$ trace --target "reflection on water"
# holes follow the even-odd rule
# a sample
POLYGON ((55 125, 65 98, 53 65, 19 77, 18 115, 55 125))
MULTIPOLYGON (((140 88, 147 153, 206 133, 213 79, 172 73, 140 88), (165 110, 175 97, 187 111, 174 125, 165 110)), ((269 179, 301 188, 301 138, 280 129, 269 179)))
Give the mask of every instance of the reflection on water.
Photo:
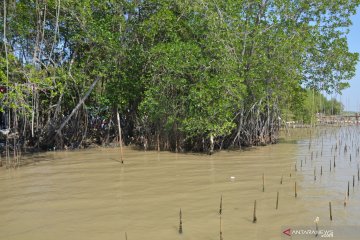
POLYGON ((312 226, 316 217, 320 218, 319 225, 335 226, 340 225, 359 225, 360 191, 357 171, 359 160, 358 144, 360 131, 358 127, 313 129, 310 136, 310 129, 292 131, 286 136, 284 143, 242 151, 224 151, 211 156, 196 154, 179 154, 164 152, 147 152, 125 149, 125 164, 119 163, 119 149, 99 149, 70 152, 51 152, 35 156, 48 161, 39 161, 19 169, 0 169, 0 239, 125 239, 125 231, 128 239, 185 239, 219 239, 219 203, 222 194, 222 230, 224 239, 281 239, 281 226, 288 225, 312 226), (257 200, 257 224, 252 223, 253 205, 257 200), (178 234, 180 207, 182 210, 183 234, 178 234), (332 201, 333 221, 329 219, 328 201, 332 201), (343 200, 347 193, 348 181, 350 185, 346 208, 343 200), (275 210, 277 190, 279 193, 279 209, 275 210), (265 177, 265 192, 262 192, 262 176, 263 172, 265 177), (294 198, 294 187, 296 181, 298 197, 294 198), (334 155, 336 167, 333 167, 334 155))

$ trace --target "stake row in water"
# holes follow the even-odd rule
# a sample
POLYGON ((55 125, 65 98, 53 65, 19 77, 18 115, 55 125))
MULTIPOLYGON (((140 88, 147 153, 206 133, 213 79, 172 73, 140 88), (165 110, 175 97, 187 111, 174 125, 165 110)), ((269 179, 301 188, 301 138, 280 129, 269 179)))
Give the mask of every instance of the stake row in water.
MULTIPOLYGON (((222 225, 222 220, 223 200, 222 196, 221 194, 219 211, 220 227, 220 240, 224 239, 223 238, 222 225)), ((252 223, 257 223, 257 200, 254 200, 253 213, 252 223)), ((336 158, 334 154, 333 163, 330 157, 330 172, 336 168, 336 158)), ((350 181, 348 181, 347 192, 346 190, 344 204, 346 205, 347 200, 350 194, 350 181)), ((331 222, 333 219, 332 202, 329 202, 329 218, 331 222)), ((276 193, 276 202, 275 209, 278 210, 279 208, 279 190, 276 193)), ((262 173, 262 192, 265 192, 265 175, 266 174, 262 173)), ((182 223, 181 208, 180 210, 180 218, 179 233, 182 233, 182 223)), ((297 190, 297 183, 295 180, 294 185, 294 193, 296 199, 298 195, 297 190)), ((358 163, 357 168, 357 178, 360 182, 360 168, 358 163)), ((316 167, 319 167, 314 165, 314 179, 316 182, 317 176, 316 167)), ((355 173, 352 177, 352 183, 353 189, 355 186, 355 173)), ((319 174, 321 176, 323 175, 323 165, 320 165, 320 169, 319 174)), ((298 171, 297 161, 295 162, 294 171, 298 171)), ((280 184, 283 184, 283 175, 281 175, 280 184)), ((303 160, 301 160, 300 164, 301 170, 303 167, 303 160)), ((311 160, 313 160, 314 153, 312 152, 311 160)), ((350 153, 350 163, 352 160, 352 156, 350 153)), ((316 152, 316 158, 318 157, 318 152, 316 152)), ((305 158, 305 165, 306 163, 306 156, 305 158)), ((342 147, 340 142, 339 146, 342 147)), ((321 155, 322 157, 322 150, 321 155)), ((291 172, 290 175, 291 178, 291 172)))

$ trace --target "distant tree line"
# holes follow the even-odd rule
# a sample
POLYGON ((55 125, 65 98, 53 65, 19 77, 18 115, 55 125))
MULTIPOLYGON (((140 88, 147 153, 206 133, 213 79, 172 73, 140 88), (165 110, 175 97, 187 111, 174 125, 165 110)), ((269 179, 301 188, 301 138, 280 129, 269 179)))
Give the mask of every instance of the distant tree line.
POLYGON ((293 105, 288 108, 290 109, 283 109, 283 116, 285 121, 293 121, 293 120, 307 124, 314 123, 316 119, 316 115, 320 114, 325 115, 340 115, 344 110, 344 105, 334 97, 327 99, 324 95, 317 91, 308 89, 302 94, 301 104, 297 105, 293 105))
MULTIPOLYGON (((115 141, 118 135, 116 113, 120 114, 123 139, 128 144, 133 143, 147 148, 178 151, 184 150, 207 151, 234 146, 267 144, 275 141, 285 112, 290 112, 298 118, 305 117, 309 108, 306 95, 310 92, 339 92, 348 86, 347 81, 354 77, 358 54, 349 52, 346 35, 351 24, 350 17, 355 14, 360 1, 255 0, 238 1, 230 0, 142 0, 3 0, 0 11, 1 38, 0 67, 0 116, 2 128, 10 128, 12 132, 17 134, 19 143, 25 147, 44 148, 83 147, 93 143, 106 144, 115 141)), ((332 108, 326 107, 324 98, 324 112, 332 115, 338 107, 332 108)))

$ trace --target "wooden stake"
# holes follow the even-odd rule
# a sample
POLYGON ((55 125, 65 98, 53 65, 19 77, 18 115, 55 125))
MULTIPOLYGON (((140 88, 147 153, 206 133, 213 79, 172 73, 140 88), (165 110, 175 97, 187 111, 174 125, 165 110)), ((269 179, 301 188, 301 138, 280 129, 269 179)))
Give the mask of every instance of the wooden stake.
POLYGON ((322 168, 322 167, 321 165, 321 170, 320 174, 322 177, 322 171, 323 173, 322 168))
POLYGON ((347 203, 347 198, 346 193, 345 191, 344 203, 344 207, 346 207, 347 203))
POLYGON ((295 180, 295 188, 294 186, 295 194, 295 198, 297 198, 297 185, 295 180))
POLYGON ((179 231, 178 229, 179 234, 182 234, 183 233, 182 224, 182 212, 180 207, 179 218, 180 219, 179 226, 179 231))
POLYGON ((281 177, 280 184, 284 183, 283 182, 283 174, 281 177))
POLYGON ((348 182, 348 186, 347 197, 349 197, 349 180, 348 182))
POLYGON ((220 202, 219 215, 222 215, 222 194, 221 196, 220 202))
POLYGON ((253 218, 253 223, 256 223, 257 222, 256 211, 256 201, 255 199, 254 204, 253 218))
POLYGON ((355 175, 353 175, 353 189, 355 185, 355 175))
POLYGON ((220 214, 220 240, 223 240, 222 231, 222 218, 220 214))
POLYGON ((265 188, 264 183, 264 172, 262 175, 262 180, 263 186, 262 190, 264 193, 265 188))
POLYGON ((329 208, 330 218, 331 222, 333 218, 332 215, 332 209, 331 202, 329 202, 329 208))
POLYGON ((125 232, 125 240, 127 240, 127 232, 125 232))
POLYGON ((279 197, 279 192, 278 190, 277 194, 276 207, 276 211, 278 209, 279 197))
POLYGON ((122 140, 122 135, 121 126, 119 113, 117 108, 116 112, 117 116, 118 127, 119 135, 120 154, 120 159, 121 163, 124 163, 123 158, 122 140))

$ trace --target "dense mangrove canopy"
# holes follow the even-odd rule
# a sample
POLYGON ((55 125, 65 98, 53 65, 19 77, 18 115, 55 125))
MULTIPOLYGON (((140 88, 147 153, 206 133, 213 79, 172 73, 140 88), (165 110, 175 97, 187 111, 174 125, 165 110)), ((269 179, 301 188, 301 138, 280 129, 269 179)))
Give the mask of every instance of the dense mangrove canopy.
POLYGON ((222 147, 264 144, 274 142, 285 111, 301 119, 308 110, 308 93, 339 92, 348 86, 347 81, 354 76, 358 55, 349 51, 346 37, 351 24, 350 17, 355 14, 360 0, 248 0, 244 1, 224 0, 51 0, 4 0, 1 5, 0 99, 1 129, 10 129, 22 146, 42 149, 86 146, 93 143, 104 144, 117 140, 118 132, 116 113, 120 113, 123 140, 128 144, 132 143, 154 149, 207 151, 222 147))

